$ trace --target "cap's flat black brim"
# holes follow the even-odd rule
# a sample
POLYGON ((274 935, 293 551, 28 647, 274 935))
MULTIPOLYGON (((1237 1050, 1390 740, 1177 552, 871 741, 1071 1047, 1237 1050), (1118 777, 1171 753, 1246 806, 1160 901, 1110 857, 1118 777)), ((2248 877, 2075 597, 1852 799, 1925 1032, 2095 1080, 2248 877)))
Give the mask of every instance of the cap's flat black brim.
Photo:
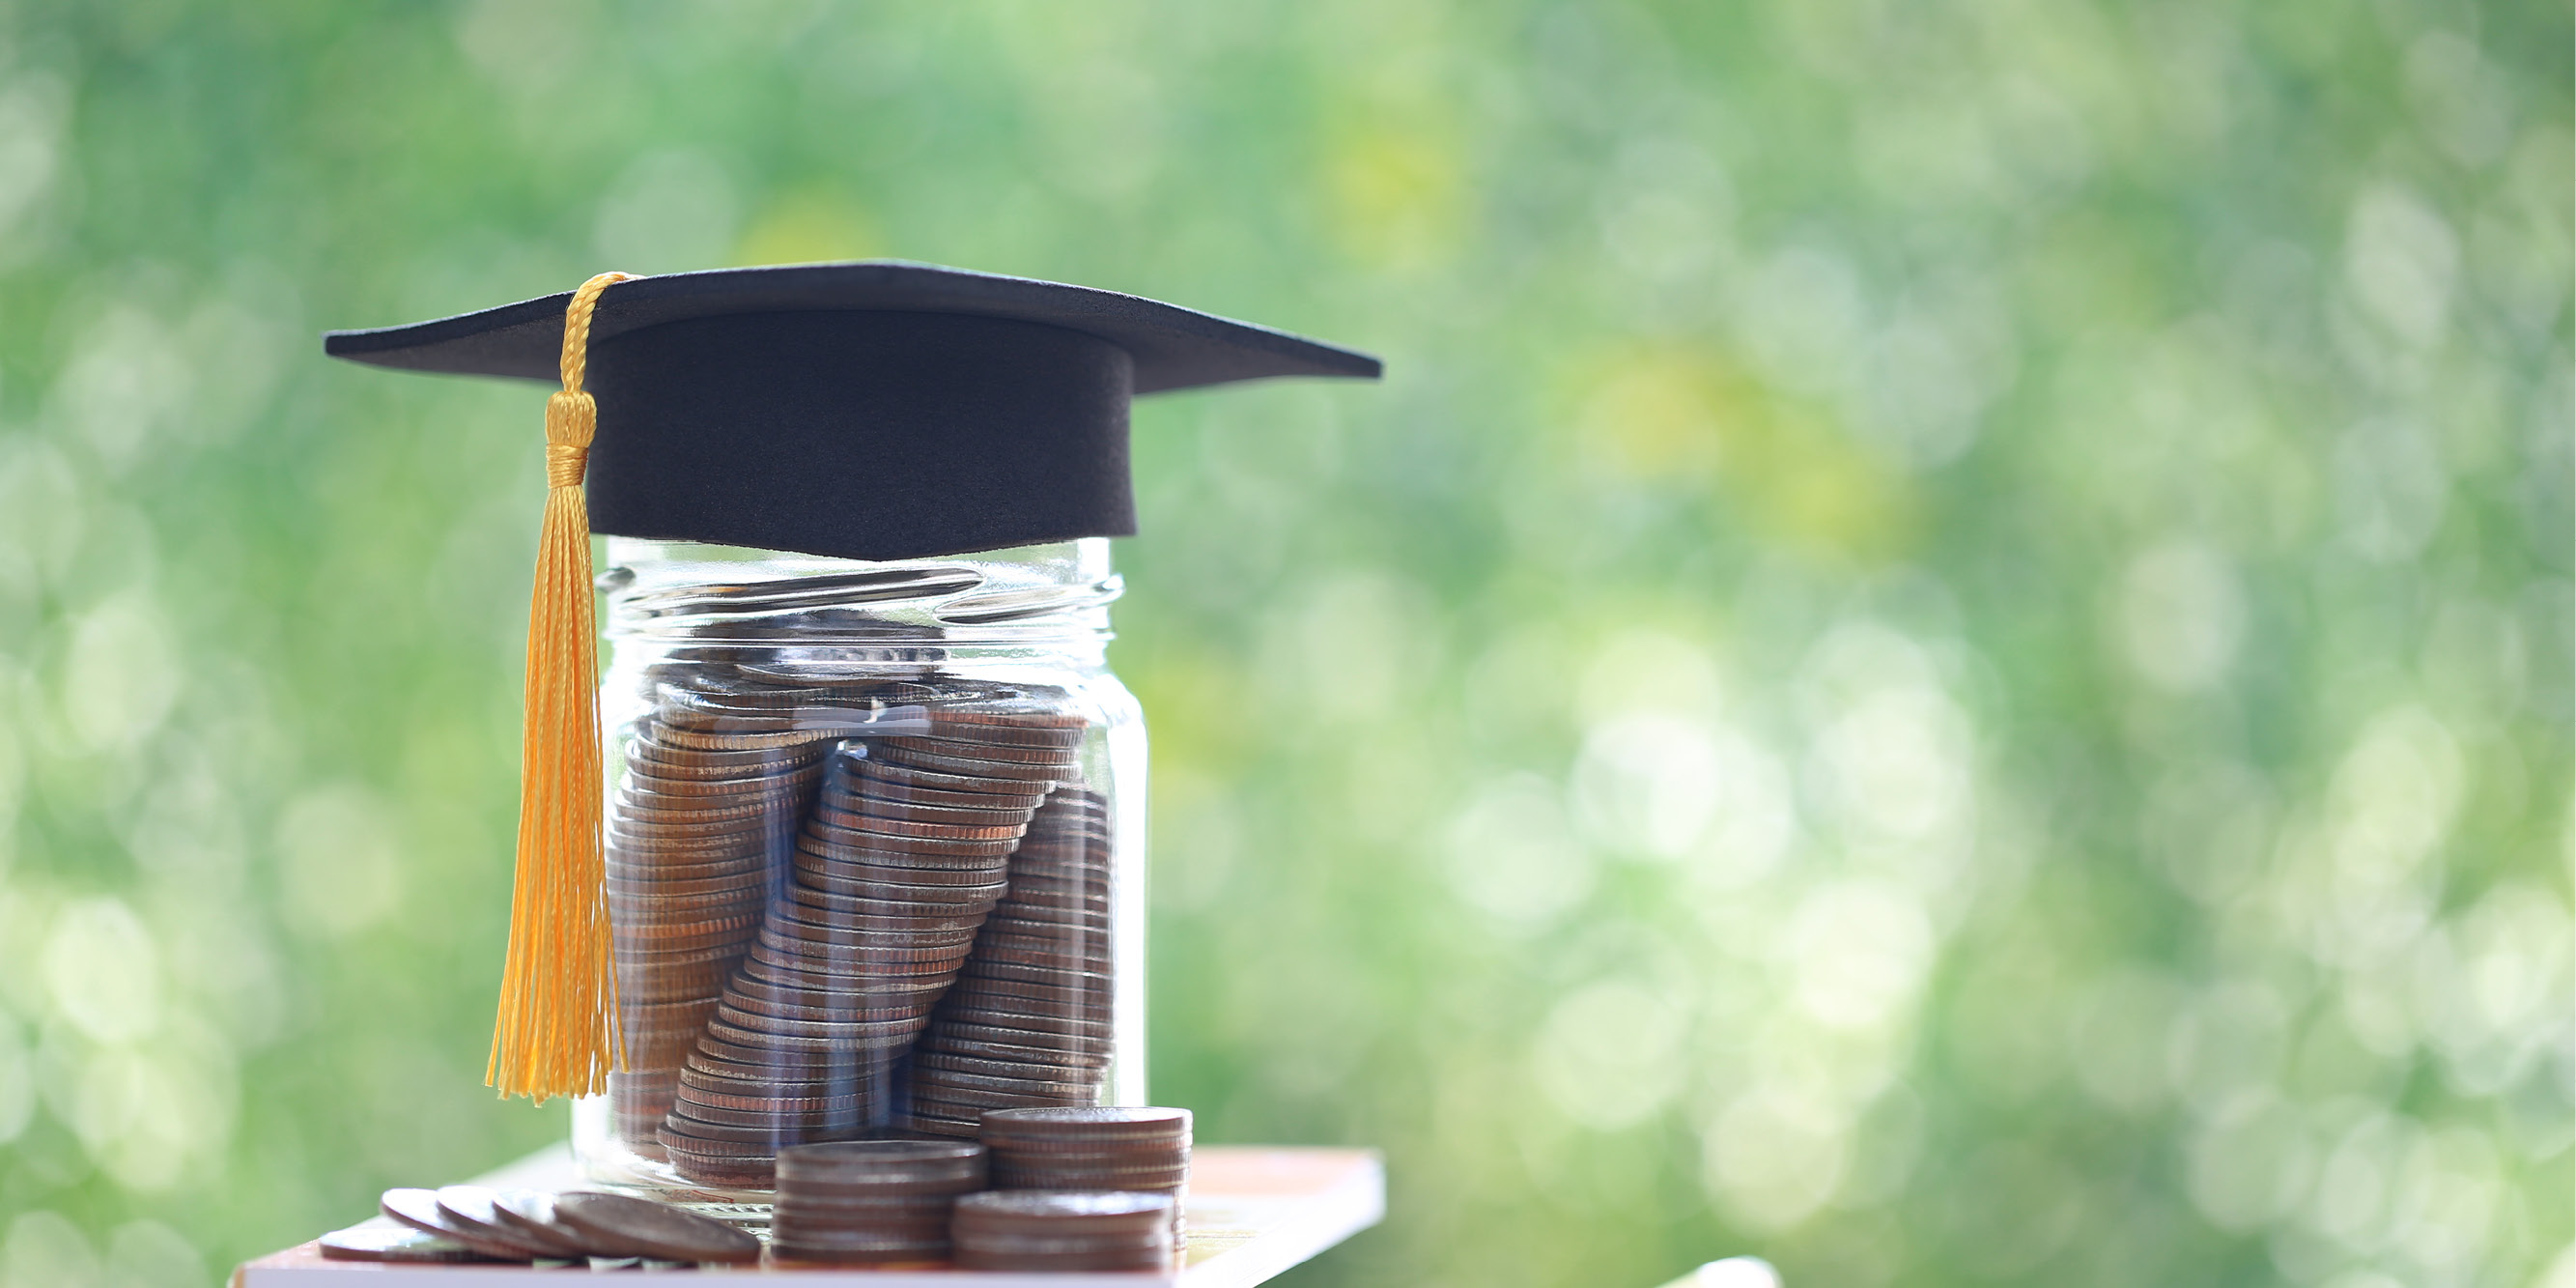
MULTIPOLYGON (((980 316, 1060 327, 1108 341, 1132 355, 1136 394, 1279 376, 1378 378, 1382 368, 1377 358, 1297 336, 1117 292, 898 261, 864 261, 712 270, 640 278, 613 286, 599 300, 591 329, 594 342, 671 322, 744 314, 847 311, 980 316)), ((326 354, 372 365, 433 372, 555 381, 570 291, 481 311, 401 327, 327 332, 326 354)))

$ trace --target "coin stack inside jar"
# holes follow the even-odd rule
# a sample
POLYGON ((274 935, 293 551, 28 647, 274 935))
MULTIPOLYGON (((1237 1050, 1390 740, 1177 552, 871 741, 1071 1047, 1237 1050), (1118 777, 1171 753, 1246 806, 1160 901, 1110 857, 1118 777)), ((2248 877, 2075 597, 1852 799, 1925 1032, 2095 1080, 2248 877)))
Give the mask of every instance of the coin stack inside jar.
POLYGON ((981 1139, 990 1153, 991 1183, 1000 1190, 1109 1190, 1160 1193, 1172 1198, 1173 1237, 1179 1239, 1192 1144, 1192 1114, 1178 1108, 1090 1106, 1086 1107, 1001 1109, 982 1114, 981 1139))
POLYGON ((911 1123, 917 1130, 971 1136, 984 1110, 1022 1106, 1087 1104, 1096 1099, 1109 1053, 1111 984, 1109 830, 1106 797, 1070 784, 1059 788, 1042 803, 1009 861, 1007 892, 986 920, 972 952, 920 1038, 911 1066, 911 1123))
POLYGON ((978 1144, 963 1141, 881 1140, 821 1143, 784 1148, 776 1158, 777 1189, 772 1218, 772 1253, 785 1260, 850 1264, 884 1264, 944 1261, 950 1256, 949 1227, 956 1197, 982 1190, 986 1182, 985 1150, 978 1144))
POLYGON ((622 1136, 652 1149, 655 1128, 672 1107, 678 1072, 768 907, 784 846, 805 811, 831 731, 798 730, 789 709, 810 698, 808 691, 701 678, 691 687, 658 683, 656 710, 635 726, 604 834, 607 884, 618 976, 624 1069, 610 1076, 611 1114, 622 1136))
POLYGON ((952 1224, 953 1261, 965 1270, 1054 1272, 1157 1270, 1169 1268, 1174 1254, 1172 1200, 1165 1195, 1138 1192, 990 1191, 958 1199, 952 1224))
MULTIPOLYGON (((633 1066, 659 1072, 671 1061, 658 1108, 636 1087, 618 1103, 617 1128, 632 1143, 650 1140, 682 1176, 706 1185, 758 1186, 770 1183, 779 1146, 849 1137, 897 1118, 895 1064, 909 1052, 1011 879, 1013 857, 1040 806, 1061 782, 1077 780, 1086 724, 1062 690, 1000 686, 946 677, 792 687, 780 667, 755 677, 702 664, 699 678, 664 683, 654 719, 640 723, 635 759, 661 755, 657 732, 673 710, 726 723, 693 736, 792 742, 799 790, 791 845, 780 846, 769 796, 760 797, 770 871, 783 874, 710 997, 690 994, 695 1011, 666 1017, 627 1007, 630 1022, 657 1035, 695 1020, 674 1060, 667 1044, 633 1066)), ((1105 830, 1102 801, 1086 792, 1057 809, 1068 818, 1041 847, 1060 882, 1083 882, 1084 819, 1105 830)), ((1106 1060, 1105 990, 1094 1008, 1105 1025, 1075 1053, 1097 1067, 1106 1060)), ((779 746, 690 747, 694 754, 786 756, 779 746)), ((1063 1103, 1058 1090, 1028 1086, 1006 1104, 1063 1103)), ((1097 882, 1105 915, 1105 843, 1097 882)), ((1096 938, 1105 971, 1105 921, 1096 938)), ((972 1135, 971 1120, 950 1133, 972 1135)))

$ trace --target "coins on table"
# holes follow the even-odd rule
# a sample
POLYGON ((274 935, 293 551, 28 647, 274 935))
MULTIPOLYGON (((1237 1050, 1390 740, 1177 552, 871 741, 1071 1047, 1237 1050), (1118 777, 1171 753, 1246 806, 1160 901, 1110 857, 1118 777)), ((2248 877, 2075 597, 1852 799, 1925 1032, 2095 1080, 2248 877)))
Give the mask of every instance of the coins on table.
POLYGON ((587 1246, 573 1233, 531 1221, 512 1220, 501 1210, 502 1196, 489 1188, 473 1185, 450 1185, 434 1192, 439 1213, 457 1226, 494 1241, 516 1245, 528 1251, 532 1257, 568 1259, 588 1256, 587 1246))
POLYGON ((1109 1191, 1008 1191, 996 1190, 957 1199, 951 1230, 954 1263, 961 1269, 997 1271, 1095 1271, 1167 1269, 1173 1258, 1173 1199, 1163 1194, 1109 1191))
POLYGON ((723 986, 755 937, 838 727, 808 728, 796 712, 815 703, 868 701, 866 689, 785 686, 743 679, 726 666, 658 669, 652 712, 634 724, 618 786, 609 804, 604 835, 609 905, 617 966, 624 1068, 610 1078, 611 1115, 621 1137, 652 1153, 657 1130, 672 1108, 680 1066, 717 1008, 723 986))
POLYGON ((998 1109, 982 1114, 980 1137, 989 1152, 992 1184, 1002 1190, 1112 1190, 1162 1193, 1173 1199, 1174 1239, 1181 1237, 1181 1207, 1185 1200, 1192 1143, 1192 1114, 1177 1108, 1087 1106, 1064 1108, 998 1109))
POLYGON ((488 1259, 523 1261, 560 1255, 534 1242, 494 1233, 482 1227, 457 1220, 442 1209, 435 1191, 419 1188, 398 1188, 384 1191, 380 1198, 379 1212, 405 1226, 444 1239, 488 1259))
POLYGON ((755 1236, 720 1221, 667 1204, 621 1194, 578 1192, 559 1195, 555 1202, 555 1218, 580 1233, 600 1256, 641 1257, 691 1262, 749 1262, 760 1258, 760 1243, 755 1236))
POLYGON ((1081 1105, 1096 1101, 1110 1052, 1114 956, 1110 941, 1110 834, 1106 797, 1076 785, 1059 786, 1037 809, 1008 863, 1006 892, 988 915, 971 953, 916 1046, 910 1073, 910 1123, 919 1131, 972 1136, 986 1110, 1028 1106, 1081 1105))
POLYGON ((810 1144, 782 1149, 777 1157, 771 1247, 774 1257, 795 1261, 876 1265, 943 1261, 949 1257, 949 1224, 956 1196, 982 1190, 987 1182, 985 1151, 979 1143, 944 1140, 874 1140, 810 1144))
POLYGON ((406 1225, 369 1223, 325 1234, 317 1243, 322 1256, 328 1259, 396 1263, 455 1263, 481 1261, 488 1258, 446 1237, 406 1225))
MULTIPOLYGON (((1062 694, 1036 701, 961 680, 883 685, 867 696, 866 723, 884 735, 839 741, 817 766, 817 787, 783 864, 785 876, 686 1056, 655 1138, 680 1175, 707 1184, 770 1184, 777 1148, 846 1137, 890 1121, 896 1111, 895 1074, 1007 887, 1013 855, 1056 780, 1076 777, 1083 721, 1061 710, 1062 694)), ((722 696, 737 720, 750 708, 737 692, 722 696)))

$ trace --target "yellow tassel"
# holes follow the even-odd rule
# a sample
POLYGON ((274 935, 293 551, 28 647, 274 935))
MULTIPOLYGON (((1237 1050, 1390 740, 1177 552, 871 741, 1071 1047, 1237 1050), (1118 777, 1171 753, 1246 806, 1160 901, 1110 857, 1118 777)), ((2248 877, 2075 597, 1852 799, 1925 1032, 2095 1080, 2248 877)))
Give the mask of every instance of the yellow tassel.
POLYGON ((601 292, 631 275, 611 272, 593 277, 576 292, 566 312, 561 368, 564 388, 550 397, 546 416, 548 486, 529 622, 522 762, 522 793, 510 938, 487 1081, 505 1097, 525 1094, 540 1103, 555 1095, 600 1095, 608 1072, 622 1067, 611 929, 606 908, 602 851, 602 751, 596 704, 597 662, 590 537, 584 488, 587 457, 596 429, 596 402, 582 389, 591 316, 601 292))

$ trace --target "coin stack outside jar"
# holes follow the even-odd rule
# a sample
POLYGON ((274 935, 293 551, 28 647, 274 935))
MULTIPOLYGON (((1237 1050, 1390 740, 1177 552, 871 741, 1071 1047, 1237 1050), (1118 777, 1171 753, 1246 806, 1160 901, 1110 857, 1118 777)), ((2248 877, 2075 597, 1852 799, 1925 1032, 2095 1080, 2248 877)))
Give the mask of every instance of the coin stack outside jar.
POLYGON ((822 1143, 784 1148, 777 1157, 777 1192, 772 1213, 772 1256, 790 1261, 877 1265, 945 1261, 950 1255, 949 1227, 956 1197, 982 1190, 987 1178, 984 1147, 965 1141, 881 1140, 822 1143))
POLYGON ((1174 1257, 1172 1199, 1160 1194, 1132 1192, 994 1191, 965 1196, 957 1201, 952 1226, 953 1261, 964 1270, 1064 1272, 1149 1271, 1169 1268, 1174 1257))
POLYGON ((1171 1197, 1174 1240, 1180 1240, 1192 1144, 1192 1113, 1179 1108, 1090 1106, 1070 1108, 995 1109, 982 1115, 981 1138, 990 1155, 991 1181, 997 1190, 1104 1190, 1157 1193, 1171 1197))
POLYGON ((946 992, 917 1045, 911 1068, 911 1124, 917 1131, 973 1136, 984 1110, 1029 1105, 1091 1104, 1109 1053, 1111 986, 1109 833, 1106 800, 1098 793, 1063 785, 1039 807, 1009 860, 1007 892, 991 911, 954 985, 946 992))

